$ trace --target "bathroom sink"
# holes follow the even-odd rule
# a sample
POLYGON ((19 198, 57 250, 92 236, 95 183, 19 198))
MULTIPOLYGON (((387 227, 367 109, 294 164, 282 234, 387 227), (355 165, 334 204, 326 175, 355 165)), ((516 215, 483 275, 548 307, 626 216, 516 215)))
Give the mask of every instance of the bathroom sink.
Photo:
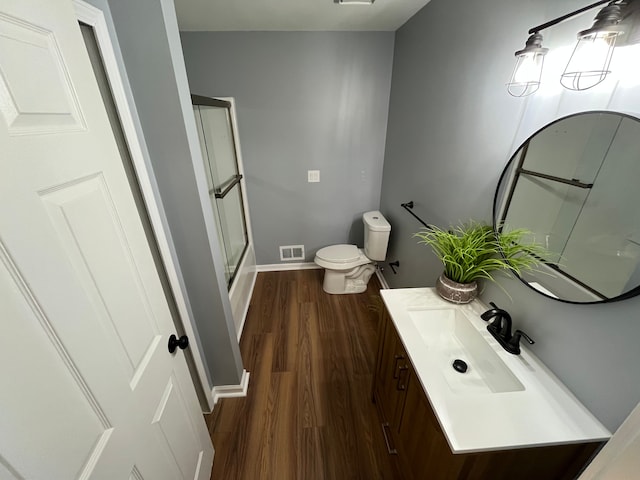
POLYGON ((475 328, 459 307, 450 308, 410 309, 408 313, 437 369, 441 371, 450 389, 456 393, 494 393, 515 392, 524 390, 524 386, 503 361, 481 332, 475 328), (457 359, 456 366, 463 365, 467 367, 454 369, 453 364, 457 359))
POLYGON ((488 324, 479 317, 489 308, 480 299, 464 305, 455 305, 442 300, 434 288, 407 288, 403 289, 381 289, 380 293, 389 316, 413 368, 403 379, 408 379, 408 386, 416 379, 422 388, 453 453, 473 453, 507 449, 602 441, 608 439, 611 434, 546 366, 535 355, 525 344, 520 355, 513 355, 504 350, 486 328, 488 324))

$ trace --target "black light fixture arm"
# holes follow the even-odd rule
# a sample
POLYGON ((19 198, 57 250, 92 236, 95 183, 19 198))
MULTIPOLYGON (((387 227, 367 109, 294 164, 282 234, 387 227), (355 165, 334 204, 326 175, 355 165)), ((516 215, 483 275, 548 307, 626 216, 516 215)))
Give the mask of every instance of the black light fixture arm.
POLYGON ((528 32, 529 34, 533 34, 550 27, 560 23, 567 19, 589 10, 596 7, 607 3, 610 4, 615 4, 617 1, 605 0, 600 0, 591 4, 569 13, 550 21, 532 28, 528 32))

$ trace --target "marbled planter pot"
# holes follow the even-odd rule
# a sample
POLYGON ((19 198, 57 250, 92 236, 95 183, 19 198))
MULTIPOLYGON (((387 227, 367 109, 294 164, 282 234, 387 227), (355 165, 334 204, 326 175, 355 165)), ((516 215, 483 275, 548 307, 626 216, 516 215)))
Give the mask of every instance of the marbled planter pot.
POLYGON ((437 279, 436 286, 436 290, 443 299, 456 304, 465 304, 470 302, 477 297, 478 291, 477 283, 474 281, 470 283, 462 283, 454 282, 443 274, 437 279))

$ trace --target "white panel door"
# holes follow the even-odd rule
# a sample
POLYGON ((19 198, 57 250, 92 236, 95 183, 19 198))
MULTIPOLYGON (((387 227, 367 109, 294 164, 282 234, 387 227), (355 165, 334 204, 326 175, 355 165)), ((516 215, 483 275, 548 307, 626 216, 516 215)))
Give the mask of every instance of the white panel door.
POLYGON ((86 53, 70 0, 2 0, 0 7, 0 322, 2 341, 0 359, 0 479, 59 480, 82 479, 208 480, 213 457, 212 447, 182 351, 170 355, 166 346, 174 326, 86 53))

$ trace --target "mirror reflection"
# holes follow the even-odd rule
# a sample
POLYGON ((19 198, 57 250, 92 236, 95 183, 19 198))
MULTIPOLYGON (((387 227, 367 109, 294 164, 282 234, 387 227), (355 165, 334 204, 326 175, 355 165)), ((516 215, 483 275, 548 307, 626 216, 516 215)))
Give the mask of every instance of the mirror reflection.
POLYGON ((538 271, 521 279, 530 286, 550 297, 569 302, 586 303, 617 300, 640 293, 640 155, 640 121, 630 116, 612 112, 588 112, 563 118, 547 125, 527 140, 514 154, 501 177, 494 203, 494 220, 498 229, 526 228, 532 232, 533 240, 545 246, 550 253, 538 271))

